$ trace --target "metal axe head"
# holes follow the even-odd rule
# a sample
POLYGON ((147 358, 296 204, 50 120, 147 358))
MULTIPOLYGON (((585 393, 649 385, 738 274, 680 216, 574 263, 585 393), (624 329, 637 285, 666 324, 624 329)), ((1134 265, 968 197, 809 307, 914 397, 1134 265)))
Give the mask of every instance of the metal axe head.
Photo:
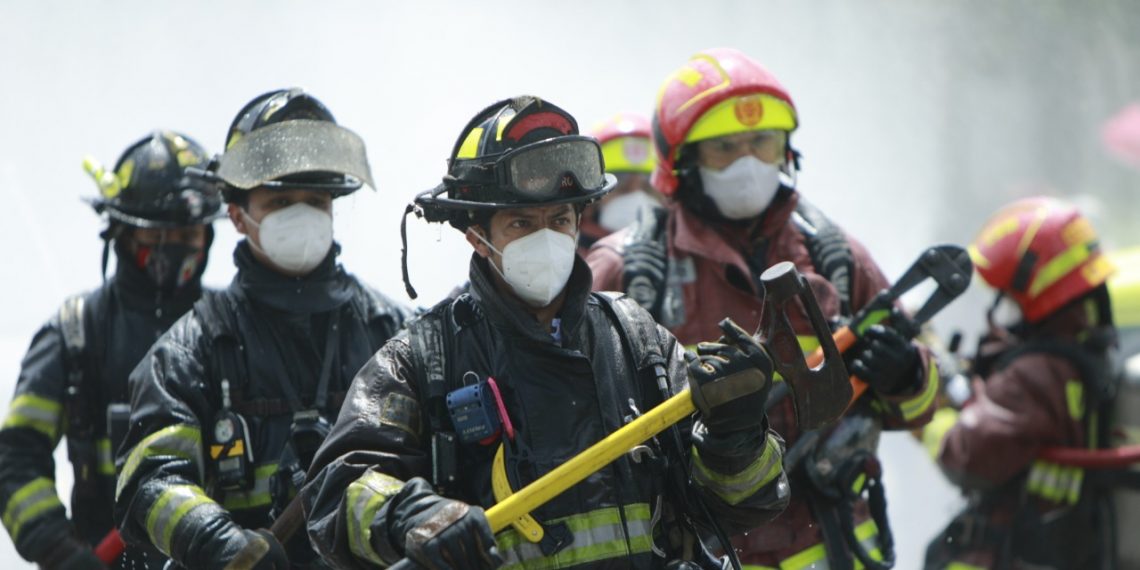
POLYGON ((765 289, 765 311, 768 315, 768 325, 764 333, 764 340, 773 358, 775 367, 789 387, 793 398, 797 424, 803 430, 816 429, 839 418, 846 409, 852 396, 852 390, 844 363, 832 337, 832 333, 807 282, 798 272, 793 263, 785 261, 774 265, 760 275, 765 289), (809 367, 788 316, 788 303, 800 299, 823 349, 824 357, 823 363, 813 369, 809 367))

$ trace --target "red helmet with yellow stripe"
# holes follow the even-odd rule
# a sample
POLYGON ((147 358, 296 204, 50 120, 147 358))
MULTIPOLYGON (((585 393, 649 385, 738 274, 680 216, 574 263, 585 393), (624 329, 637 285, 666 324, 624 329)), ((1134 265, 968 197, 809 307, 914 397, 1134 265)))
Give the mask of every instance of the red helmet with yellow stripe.
POLYGON ((1026 321, 1031 323, 1039 321, 1075 299, 1101 286, 1114 271, 1114 267, 1099 249, 1098 238, 1089 221, 1075 207, 1054 198, 1034 197, 1017 201, 1004 207, 991 217, 968 250, 980 276, 992 287, 1012 297, 1019 305, 1026 321))
POLYGON ((739 51, 731 48, 714 48, 695 54, 688 63, 671 74, 660 88, 653 118, 653 133, 658 162, 652 177, 652 184, 666 196, 673 196, 679 184, 675 163, 682 147, 686 144, 731 134, 756 130, 781 130, 791 132, 799 125, 793 100, 775 76, 757 62, 739 51))
POLYGON ((601 145, 607 173, 634 173, 651 174, 655 165, 655 159, 652 148, 651 122, 644 114, 623 111, 594 126, 591 135, 598 140, 601 145))

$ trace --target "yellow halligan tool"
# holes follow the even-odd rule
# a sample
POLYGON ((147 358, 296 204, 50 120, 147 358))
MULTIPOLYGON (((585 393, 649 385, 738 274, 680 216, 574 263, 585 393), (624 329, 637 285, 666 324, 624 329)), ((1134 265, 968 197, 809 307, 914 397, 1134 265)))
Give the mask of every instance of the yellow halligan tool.
POLYGON ((669 428, 696 411, 688 390, 684 390, 630 422, 512 495, 505 479, 505 470, 501 469, 504 451, 501 446, 496 454, 493 474, 497 472, 503 473, 503 484, 507 486, 507 496, 501 498, 494 476, 492 482, 497 503, 484 512, 494 533, 513 525, 528 541, 537 542, 542 539, 542 529, 529 513, 619 458, 630 450, 669 428), (531 533, 530 522, 538 529, 537 539, 531 533))

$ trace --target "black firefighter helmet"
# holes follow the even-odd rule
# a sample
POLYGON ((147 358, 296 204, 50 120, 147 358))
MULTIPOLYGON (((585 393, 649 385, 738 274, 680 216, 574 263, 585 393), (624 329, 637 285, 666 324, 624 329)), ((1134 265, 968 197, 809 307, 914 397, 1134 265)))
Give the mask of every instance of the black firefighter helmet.
POLYGON ((197 174, 221 183, 228 202, 241 201, 235 194, 259 187, 276 188, 299 188, 329 191, 335 197, 350 194, 365 184, 374 187, 363 140, 354 132, 338 125, 330 110, 315 97, 298 87, 272 91, 258 96, 244 106, 234 119, 227 133, 225 150, 212 161, 207 169, 197 174))
MULTIPOLYGON (((494 103, 477 114, 464 128, 454 146, 448 161, 448 173, 436 187, 418 194, 404 214, 413 213, 429 222, 448 222, 461 232, 484 216, 496 210, 562 204, 584 205, 600 199, 616 185, 616 177, 606 173, 600 143, 593 137, 580 135, 577 122, 572 115, 559 107, 535 96, 520 96, 494 103)), ((404 282, 409 295, 414 299, 416 294, 408 279, 406 259, 406 231, 402 222, 404 282)))
POLYGON ((214 187, 188 175, 186 169, 203 166, 209 158, 204 148, 186 135, 168 130, 157 130, 126 149, 110 172, 91 157, 84 158, 84 167, 97 183, 99 196, 89 201, 98 214, 106 214, 113 225, 119 223, 142 228, 160 228, 204 224, 208 224, 223 214, 221 197, 214 187))
POLYGON ((532 206, 562 204, 586 204, 599 199, 614 187, 617 179, 605 173, 601 149, 596 139, 580 135, 575 117, 553 104, 534 96, 522 96, 495 103, 477 114, 462 131, 454 146, 448 162, 449 169, 441 184, 418 195, 414 202, 419 214, 430 222, 447 222, 464 232, 480 212, 532 206))

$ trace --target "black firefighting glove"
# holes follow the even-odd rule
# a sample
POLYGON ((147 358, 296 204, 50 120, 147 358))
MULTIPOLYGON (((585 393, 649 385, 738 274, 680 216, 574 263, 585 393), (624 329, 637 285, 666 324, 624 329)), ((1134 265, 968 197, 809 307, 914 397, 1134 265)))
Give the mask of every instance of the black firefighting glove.
POLYGON ((623 253, 623 261, 624 265, 622 279, 623 290, 631 298, 656 317, 660 317, 664 292, 663 287, 666 282, 667 260, 666 246, 661 240, 637 240, 627 245, 623 253))
POLYGON ((913 344, 894 329, 877 323, 867 329, 848 361, 848 370, 857 377, 868 383, 873 390, 883 395, 896 395, 915 388, 921 381, 918 367, 920 360, 917 349, 913 344))
POLYGON ((504 562, 498 553, 494 536, 482 508, 436 495, 429 483, 421 478, 412 478, 390 500, 394 503, 389 512, 389 541, 409 559, 430 570, 489 569, 499 568, 504 562))
POLYGON ((700 419, 709 434, 719 435, 759 428, 765 425, 765 405, 771 386, 773 364, 765 349, 751 336, 728 318, 720 323, 726 334, 715 343, 705 342, 698 344, 695 358, 690 355, 689 369, 691 397, 700 414, 700 419))
POLYGON ((51 550, 36 562, 39 567, 44 570, 106 570, 107 566, 97 557, 90 546, 76 538, 69 536, 64 540, 52 546, 51 550))
POLYGON ((248 543, 225 565, 225 570, 287 570, 291 568, 285 549, 275 536, 269 531, 264 529, 256 530, 242 530, 242 534, 248 543))

